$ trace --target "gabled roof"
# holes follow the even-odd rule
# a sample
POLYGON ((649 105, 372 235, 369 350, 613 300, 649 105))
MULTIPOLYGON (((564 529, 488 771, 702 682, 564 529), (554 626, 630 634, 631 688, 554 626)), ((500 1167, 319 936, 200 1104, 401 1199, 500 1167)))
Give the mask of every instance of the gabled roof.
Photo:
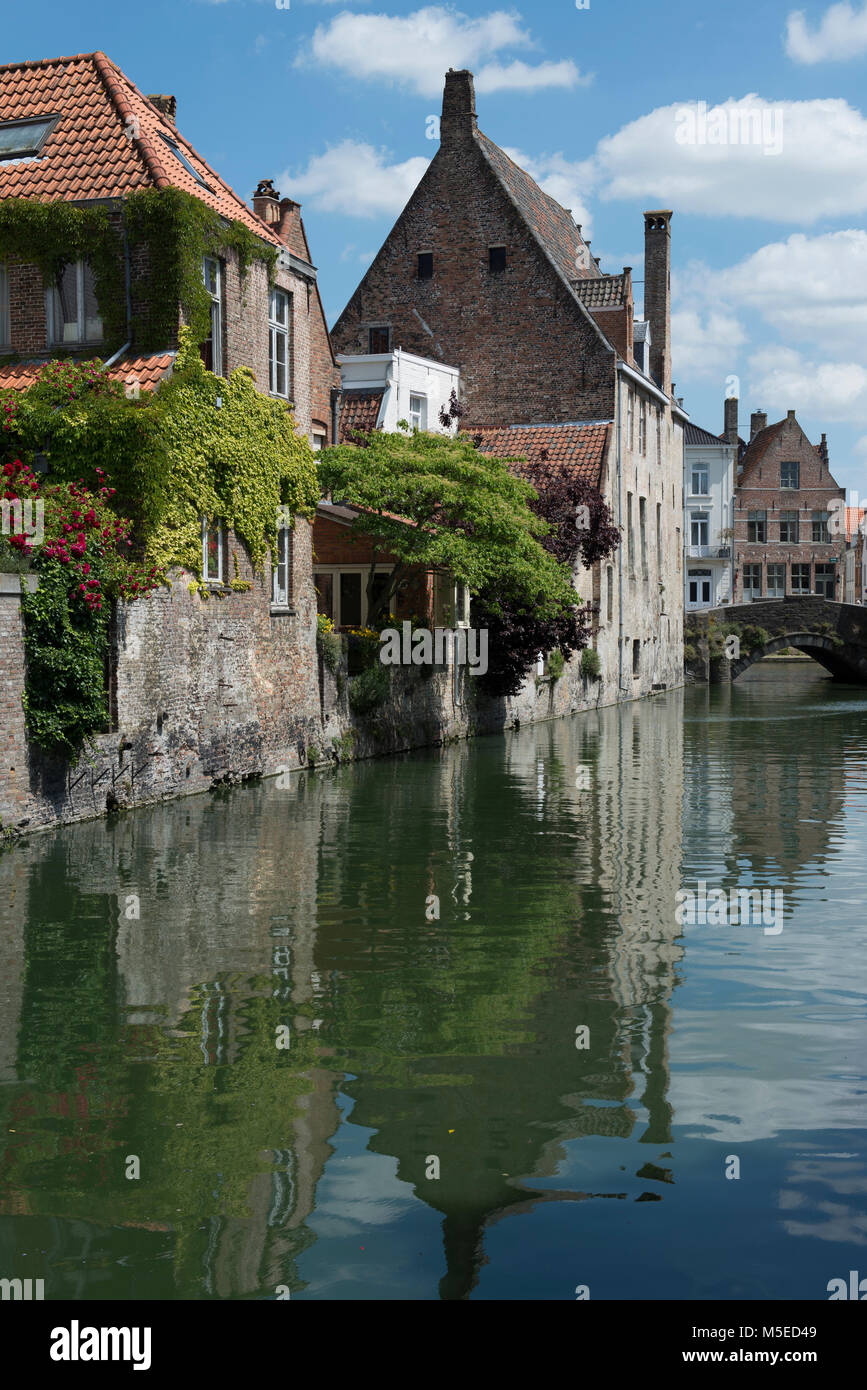
MULTIPOLYGON (((588 309, 620 307, 627 302, 626 289, 627 276, 622 273, 615 275, 603 275, 599 278, 589 278, 577 279, 573 285, 574 291, 588 309)), ((639 335, 639 339, 643 339, 643 335, 639 335)))
MULTIPOLYGON (((105 374, 112 379, 127 385, 138 384, 140 390, 153 391, 171 368, 176 355, 176 351, 167 351, 162 353, 124 358, 112 365, 105 374)), ((23 390, 33 385, 42 369, 48 364, 45 360, 0 365, 0 389, 23 390)))
POLYGON ((374 389, 350 389, 342 391, 339 427, 339 439, 341 443, 352 442, 351 435, 354 431, 368 432, 376 428, 378 417, 384 394, 384 388, 374 389))
POLYGON ((480 131, 475 131, 478 145, 502 186, 564 278, 571 283, 577 280, 601 278, 601 273, 592 258, 570 213, 548 194, 497 145, 480 131))
POLYGON ((574 477, 580 478, 598 488, 601 484, 611 424, 606 421, 590 424, 548 424, 536 426, 515 426, 504 428, 491 426, 467 427, 462 432, 475 441, 480 452, 519 462, 513 470, 531 482, 537 466, 542 463, 555 464, 574 477))
POLYGON ((724 436, 717 436, 688 421, 684 426, 684 445, 708 445, 718 448, 730 443, 724 436))
POLYGON ((0 163, 0 198, 22 197, 44 202, 120 198, 140 189, 172 186, 191 194, 231 222, 238 219, 265 241, 280 247, 283 243, 206 162, 172 124, 101 51, 88 54, 0 66, 0 121, 22 120, 50 114, 59 116, 38 157, 0 163), (173 141, 206 183, 202 185, 185 167, 161 137, 173 141))
POLYGON ((760 430, 750 441, 741 459, 743 474, 756 467, 762 460, 769 447, 774 441, 781 430, 785 421, 779 421, 760 430))

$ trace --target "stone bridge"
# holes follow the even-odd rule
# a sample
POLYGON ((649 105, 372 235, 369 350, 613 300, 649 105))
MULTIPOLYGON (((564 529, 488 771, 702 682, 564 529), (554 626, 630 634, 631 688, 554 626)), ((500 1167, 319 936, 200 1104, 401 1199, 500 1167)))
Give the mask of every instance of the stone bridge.
POLYGON ((784 598, 686 612, 684 616, 684 642, 694 648, 696 656, 685 664, 694 680, 722 681, 735 679, 758 660, 789 647, 795 648, 816 660, 836 678, 849 682, 867 684, 867 607, 836 602, 820 596, 791 595, 784 598), (741 651, 736 659, 727 660, 723 654, 721 641, 713 634, 728 625, 734 625, 741 651), (767 637, 750 629, 761 629, 767 637))

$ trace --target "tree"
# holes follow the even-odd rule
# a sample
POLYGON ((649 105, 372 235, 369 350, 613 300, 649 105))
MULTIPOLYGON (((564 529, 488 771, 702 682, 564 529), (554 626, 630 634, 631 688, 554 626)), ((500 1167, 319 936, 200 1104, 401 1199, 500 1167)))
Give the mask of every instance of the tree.
MULTIPOLYGON (((479 626, 488 628, 489 670, 479 678, 481 688, 490 696, 515 695, 539 654, 559 650, 566 659, 589 644, 593 611, 587 605, 547 617, 526 604, 518 593, 485 588, 473 603, 473 619, 479 626)), ((571 571, 578 557, 587 568, 611 555, 620 542, 620 533, 600 492, 585 480, 549 462, 544 455, 531 470, 524 460, 521 471, 532 478, 536 495, 530 503, 531 509, 550 526, 541 543, 547 551, 571 571)))
POLYGON ((351 529, 375 541, 367 583, 369 626, 390 612, 390 602, 416 569, 444 571, 466 585, 472 594, 487 592, 490 611, 497 612, 500 592, 547 624, 562 621, 580 601, 571 584, 571 571, 543 544, 550 527, 532 504, 536 495, 529 483, 513 474, 501 459, 480 453, 469 438, 414 431, 410 433, 371 432, 352 443, 322 450, 319 455, 320 485, 332 500, 361 509, 351 529), (375 567, 385 552, 397 558, 387 586, 374 590, 375 567))

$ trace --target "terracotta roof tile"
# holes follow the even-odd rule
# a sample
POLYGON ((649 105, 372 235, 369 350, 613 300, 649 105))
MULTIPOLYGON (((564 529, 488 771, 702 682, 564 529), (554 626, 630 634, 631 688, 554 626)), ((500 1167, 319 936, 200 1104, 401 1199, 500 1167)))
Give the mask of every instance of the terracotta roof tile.
POLYGON ((623 306, 627 301, 626 290, 628 277, 622 273, 617 275, 604 275, 599 278, 579 278, 573 281, 573 289, 588 309, 592 309, 623 306))
POLYGON ((376 428, 380 408, 384 393, 384 388, 372 390, 367 389, 347 390, 342 393, 339 436, 342 443, 351 442, 350 436, 353 431, 367 432, 376 428))
POLYGON ((771 444, 775 440, 785 421, 779 421, 760 430, 748 444, 742 458, 742 477, 740 481, 744 481, 748 471, 752 471, 760 463, 771 444))
POLYGON ((483 426, 476 429, 469 426, 462 432, 477 441, 477 447, 485 453, 516 461, 515 472, 532 480, 535 466, 543 462, 553 463, 597 487, 601 486, 610 426, 608 422, 587 424, 556 424, 537 426, 514 426, 506 428, 483 426))
MULTIPOLYGON (((122 359, 109 368, 107 375, 114 380, 122 382, 126 386, 138 381, 139 390, 153 391, 174 363, 175 352, 168 352, 122 359)), ((40 371, 48 364, 44 361, 0 365, 0 389, 23 390, 34 384, 40 371)))
POLYGON ((123 197, 141 188, 173 186, 191 194, 229 220, 238 219, 269 244, 283 245, 277 236, 218 175, 163 115, 102 52, 0 66, 0 122, 58 113, 59 118, 37 158, 0 163, 0 198, 22 197, 43 201, 80 201, 123 197), (173 141, 205 181, 206 188, 179 161, 160 136, 173 141))

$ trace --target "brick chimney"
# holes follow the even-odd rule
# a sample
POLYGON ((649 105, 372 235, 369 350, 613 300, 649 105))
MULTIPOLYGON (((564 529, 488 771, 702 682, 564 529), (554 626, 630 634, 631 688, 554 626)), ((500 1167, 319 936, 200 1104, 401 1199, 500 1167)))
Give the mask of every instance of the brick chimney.
POLYGON ((751 420, 750 441, 761 431, 767 427, 767 414, 763 412, 753 412, 751 416, 751 420))
POLYGON ((252 202, 253 209, 257 216, 270 225, 278 223, 281 215, 280 206, 280 196, 274 187, 271 179, 263 179, 259 183, 253 195, 252 202))
POLYGON ((277 234, 286 245, 293 248, 300 221, 300 203, 284 196, 279 203, 280 217, 276 228, 277 234))
POLYGON ((174 126, 176 125, 176 97, 173 95, 163 94, 147 95, 147 100, 155 106, 170 123, 174 126))
POLYGON ((444 148, 467 142, 472 139, 477 128, 477 122, 473 74, 468 70, 449 69, 445 77, 440 132, 440 147, 444 148))
POLYGON ((737 447, 738 443, 738 397, 726 397, 724 403, 724 434, 727 442, 737 447))
POLYGON ((645 211, 645 255, 644 318, 649 321, 651 334, 650 363, 650 374, 667 396, 671 394, 671 370, 670 221, 673 214, 670 210, 645 211))

